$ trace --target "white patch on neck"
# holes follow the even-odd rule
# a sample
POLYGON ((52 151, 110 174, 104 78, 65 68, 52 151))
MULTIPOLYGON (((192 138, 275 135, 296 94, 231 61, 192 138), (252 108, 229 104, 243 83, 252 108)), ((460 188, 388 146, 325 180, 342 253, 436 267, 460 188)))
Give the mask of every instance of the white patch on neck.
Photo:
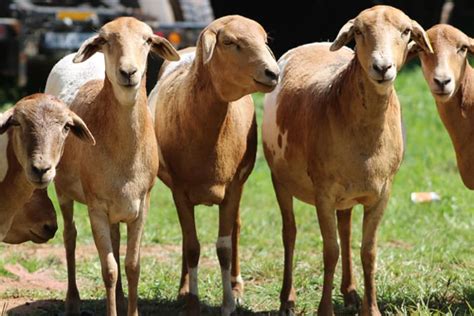
POLYGON ((1 181, 2 183, 5 178, 8 171, 8 165, 7 148, 9 139, 7 133, 3 133, 5 134, 0 135, 0 183, 1 181))

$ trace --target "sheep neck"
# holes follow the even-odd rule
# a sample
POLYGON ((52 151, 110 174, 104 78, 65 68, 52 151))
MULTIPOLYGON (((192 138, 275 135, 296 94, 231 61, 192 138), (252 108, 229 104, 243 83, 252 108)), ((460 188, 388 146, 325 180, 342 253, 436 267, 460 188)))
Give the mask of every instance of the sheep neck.
POLYGON ((224 122, 228 112, 228 109, 231 103, 222 99, 213 84, 210 74, 204 67, 200 67, 199 70, 195 66, 191 72, 189 87, 193 87, 189 91, 191 98, 196 101, 191 108, 187 109, 186 113, 192 118, 192 121, 197 122, 202 126, 206 126, 206 129, 215 128, 218 132, 224 122))
POLYGON ((379 125, 384 123, 383 118, 390 106, 394 97, 396 98, 395 92, 393 86, 388 87, 381 92, 379 88, 370 80, 360 64, 355 54, 354 57, 349 63, 345 69, 341 71, 336 84, 339 90, 339 104, 344 117, 348 118, 348 124, 379 125))
POLYGON ((101 128, 94 135, 97 141, 102 137, 116 140, 111 142, 105 141, 100 143, 114 147, 120 146, 122 149, 124 146, 131 147, 135 147, 140 143, 136 140, 141 138, 144 132, 144 117, 149 114, 146 104, 147 101, 145 83, 147 78, 143 77, 137 94, 136 101, 131 105, 125 105, 121 104, 116 96, 113 92, 113 87, 110 81, 106 76, 104 80, 104 85, 98 97, 99 101, 95 104, 102 104, 95 109, 96 113, 96 117, 100 119, 101 128))
POLYGON ((438 111, 452 141, 456 154, 457 161, 460 172, 466 185, 470 187, 474 187, 474 179, 472 175, 474 171, 474 149, 472 146, 472 140, 474 137, 474 115, 473 111, 474 101, 472 94, 474 87, 474 70, 467 64, 464 76, 456 93, 451 99, 446 102, 436 102, 438 111))

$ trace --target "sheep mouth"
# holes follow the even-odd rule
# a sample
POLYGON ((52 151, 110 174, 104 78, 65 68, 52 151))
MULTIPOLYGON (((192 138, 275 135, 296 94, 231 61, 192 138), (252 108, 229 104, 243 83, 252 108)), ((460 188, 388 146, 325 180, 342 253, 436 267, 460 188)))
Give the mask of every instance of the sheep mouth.
POLYGON ((270 83, 266 83, 259 81, 255 79, 253 79, 257 86, 261 86, 267 89, 274 89, 276 87, 277 83, 278 82, 272 83, 274 82, 270 83))
POLYGON ((29 230, 30 234, 35 238, 31 240, 35 243, 43 243, 47 242, 50 238, 51 237, 45 237, 35 232, 31 229, 29 230))

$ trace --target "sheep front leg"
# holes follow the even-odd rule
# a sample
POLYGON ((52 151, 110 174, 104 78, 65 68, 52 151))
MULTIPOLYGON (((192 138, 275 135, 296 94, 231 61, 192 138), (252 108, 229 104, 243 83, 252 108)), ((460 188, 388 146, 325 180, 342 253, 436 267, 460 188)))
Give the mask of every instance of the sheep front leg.
POLYGON ((296 299, 296 293, 293 284, 292 274, 293 270, 293 258, 297 231, 293 208, 293 197, 282 184, 280 184, 272 174, 272 181, 278 204, 280 209, 282 220, 282 236, 284 248, 284 271, 282 288, 280 294, 280 315, 286 315, 284 316, 294 315, 294 311, 296 299))
POLYGON ((339 255, 339 247, 337 239, 337 234, 336 211, 333 203, 329 203, 328 201, 317 201, 316 204, 317 215, 323 242, 324 273, 323 290, 322 297, 318 309, 318 315, 334 315, 332 300, 332 291, 334 275, 339 255))
POLYGON ((375 278, 376 266, 376 258, 377 230, 381 220, 389 198, 389 190, 387 188, 379 200, 375 205, 368 207, 364 207, 363 228, 362 233, 361 258, 364 274, 364 281, 365 289, 361 313, 363 315, 381 315, 377 305, 376 296, 375 278))
POLYGON ((117 263, 118 271, 118 277, 117 281, 116 290, 117 310, 119 315, 125 315, 126 311, 126 302, 123 290, 122 283, 120 263, 120 224, 111 224, 111 236, 114 256, 117 263))
POLYGON ((223 290, 223 300, 221 310, 221 314, 225 316, 229 315, 235 310, 236 306, 234 299, 232 286, 231 271, 233 248, 233 229, 235 225, 239 211, 240 204, 243 188, 243 184, 234 182, 229 187, 223 201, 219 206, 219 226, 218 239, 216 243, 216 250, 220 264, 223 290))
POLYGON ((125 266, 128 283, 128 316, 138 316, 138 286, 140 271, 140 249, 141 239, 143 234, 144 224, 150 203, 150 194, 149 191, 140 203, 140 211, 138 217, 133 222, 127 223, 127 248, 125 262, 125 266))
POLYGON ((186 296, 186 315, 199 315, 200 311, 198 291, 198 266, 200 254, 200 245, 198 239, 195 225, 194 208, 185 195, 181 192, 173 191, 173 197, 177 210, 183 237, 183 245, 184 251, 183 255, 185 259, 186 264, 189 275, 189 292, 186 296))
POLYGON ((360 299, 356 291, 356 283, 353 269, 351 243, 351 230, 352 208, 344 210, 337 210, 337 219, 338 229, 341 247, 342 267, 342 280, 340 289, 344 299, 344 304, 346 308, 357 311, 360 305, 360 299))
POLYGON ((107 213, 103 210, 99 208, 95 208, 89 207, 89 216, 95 244, 99 254, 103 279, 106 290, 107 306, 107 316, 117 316, 116 301, 116 287, 118 275, 118 267, 114 256, 111 237, 111 231, 107 213))
POLYGON ((56 186, 56 190, 64 223, 63 233, 63 237, 66 255, 68 280, 68 284, 65 305, 65 315, 80 315, 80 305, 81 303, 76 281, 76 272, 75 253, 77 232, 73 218, 74 212, 74 201, 65 197, 56 186))

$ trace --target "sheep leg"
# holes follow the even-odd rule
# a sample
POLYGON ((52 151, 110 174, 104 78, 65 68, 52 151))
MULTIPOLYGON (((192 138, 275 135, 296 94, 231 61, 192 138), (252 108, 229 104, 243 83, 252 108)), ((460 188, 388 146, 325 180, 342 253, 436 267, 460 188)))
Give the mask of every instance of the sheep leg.
POLYGON ((316 210, 323 242, 324 274, 323 291, 320 303, 318 309, 318 315, 334 315, 332 300, 332 289, 335 270, 339 256, 339 247, 337 237, 337 233, 336 212, 333 204, 326 201, 316 201, 316 210))
POLYGON ((74 213, 74 201, 67 198, 61 194, 57 187, 56 189, 64 224, 63 233, 63 237, 66 254, 68 280, 68 284, 65 305, 65 315, 80 315, 80 305, 81 303, 76 281, 76 272, 75 253, 77 233, 73 217, 74 213))
POLYGON ((381 315, 377 305, 376 296, 375 278, 376 266, 376 256, 377 230, 383 215, 384 210, 388 202, 389 193, 387 189, 384 194, 374 206, 364 208, 362 245, 361 246, 361 258, 364 274, 364 282, 365 288, 361 314, 364 315, 381 315))
POLYGON ((150 193, 148 192, 141 202, 141 209, 137 218, 133 222, 127 223, 127 248, 125 262, 125 266, 128 283, 128 316, 138 316, 138 286, 140 271, 140 248, 142 233, 143 235, 144 223, 150 203, 150 193))
POLYGON ((282 219, 282 236, 284 248, 284 269, 283 282, 280 297, 280 315, 294 315, 294 310, 296 298, 296 293, 293 286, 293 280, 292 276, 293 268, 293 260, 296 237, 297 231, 293 208, 293 196, 288 192, 284 186, 279 183, 272 174, 272 180, 278 204, 280 208, 282 219))
POLYGON ((183 232, 182 237, 182 262, 181 273, 180 284, 179 288, 178 299, 184 299, 189 293, 189 275, 187 265, 186 257, 185 240, 185 235, 183 232))
POLYGON ((111 235, 113 251, 115 259, 117 263, 118 271, 118 277, 117 281, 116 290, 117 310, 119 315, 125 315, 126 311, 126 302, 123 290, 121 278, 120 249, 120 224, 111 224, 111 235))
POLYGON ((221 311, 221 315, 228 316, 236 309, 236 305, 234 299, 231 276, 231 270, 233 250, 233 229, 236 223, 238 213, 243 189, 243 185, 239 183, 233 182, 229 188, 223 201, 219 206, 219 226, 218 239, 216 243, 216 249, 221 269, 223 292, 223 301, 221 311))
POLYGON ((186 296, 186 315, 199 315, 200 311, 198 291, 198 266, 200 254, 200 246, 197 235, 195 224, 194 207, 183 193, 179 192, 173 192, 173 197, 178 213, 181 229, 182 229, 185 260, 187 266, 187 270, 189 274, 189 292, 186 296))
POLYGON ((352 208, 344 210, 337 210, 337 219, 338 229, 341 247, 342 269, 342 278, 340 290, 343 295, 345 308, 357 311, 360 305, 360 299, 356 291, 356 283, 353 269, 351 243, 351 230, 352 208))
POLYGON ((240 231, 241 227, 240 214, 240 207, 238 207, 235 217, 234 225, 232 231, 232 255, 231 278, 232 290, 237 304, 241 304, 241 300, 243 295, 244 289, 244 284, 243 280, 241 276, 240 265, 239 249, 240 231))
POLYGON ((89 208, 89 215, 95 244, 99 254, 103 279, 106 290, 107 305, 107 316, 115 316, 117 315, 115 290, 118 276, 118 265, 114 256, 111 235, 111 228, 108 219, 107 212, 99 208, 89 208))

